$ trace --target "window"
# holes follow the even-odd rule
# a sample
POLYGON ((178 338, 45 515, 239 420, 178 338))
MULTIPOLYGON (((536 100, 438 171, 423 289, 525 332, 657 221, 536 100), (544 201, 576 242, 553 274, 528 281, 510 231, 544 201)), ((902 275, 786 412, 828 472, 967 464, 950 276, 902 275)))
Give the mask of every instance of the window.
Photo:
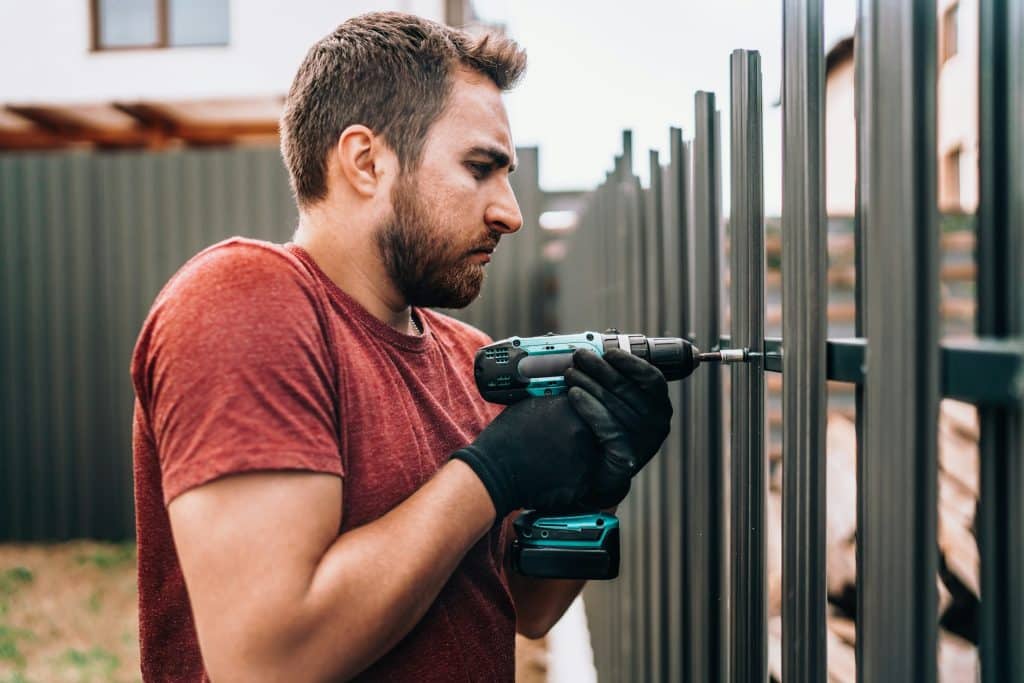
POLYGON ((228 0, 91 0, 93 33, 92 42, 94 50, 134 48, 162 48, 169 47, 227 45, 229 35, 228 0))
POLYGON ((942 30, 941 35, 942 39, 941 60, 942 64, 958 53, 958 27, 959 6, 956 2, 944 12, 942 20, 942 30))

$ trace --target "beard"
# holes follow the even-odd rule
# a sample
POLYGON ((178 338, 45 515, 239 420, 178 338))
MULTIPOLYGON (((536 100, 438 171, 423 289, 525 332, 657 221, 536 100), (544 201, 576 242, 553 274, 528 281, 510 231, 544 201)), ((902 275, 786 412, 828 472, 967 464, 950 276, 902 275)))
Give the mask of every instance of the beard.
POLYGON ((480 292, 484 278, 484 264, 472 262, 468 257, 473 250, 495 247, 501 234, 490 229, 486 240, 459 240, 446 229, 443 221, 421 195, 411 174, 404 174, 395 183, 391 195, 393 210, 391 218, 384 222, 376 232, 376 243, 389 276, 408 304, 422 307, 463 308, 476 299, 480 292))

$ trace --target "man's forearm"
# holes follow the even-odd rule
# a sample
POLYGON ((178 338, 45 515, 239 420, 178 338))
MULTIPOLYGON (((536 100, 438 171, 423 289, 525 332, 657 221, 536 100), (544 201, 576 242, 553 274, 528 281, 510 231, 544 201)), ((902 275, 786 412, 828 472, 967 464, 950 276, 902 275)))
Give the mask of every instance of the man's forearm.
POLYGON ((561 617, 586 584, 586 580, 570 579, 545 579, 523 576, 511 571, 509 575, 510 592, 512 593, 517 615, 517 632, 529 638, 539 638, 544 636, 561 617))
POLYGON ((306 675, 347 678, 363 670, 393 647, 421 619, 470 547, 476 543, 493 524, 495 511, 485 488, 470 468, 460 461, 452 461, 410 498, 376 521, 343 534, 326 552, 310 579, 309 588, 298 611, 289 658, 306 675))

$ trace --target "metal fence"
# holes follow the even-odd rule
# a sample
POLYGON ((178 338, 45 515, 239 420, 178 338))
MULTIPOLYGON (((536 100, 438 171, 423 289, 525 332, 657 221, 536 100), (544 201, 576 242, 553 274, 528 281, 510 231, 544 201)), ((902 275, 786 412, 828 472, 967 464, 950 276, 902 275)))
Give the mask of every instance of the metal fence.
MULTIPOLYGON (((0 154, 0 540, 40 541, 88 537, 113 540, 134 539, 131 439, 133 392, 129 374, 130 358, 139 329, 158 290, 187 259, 205 247, 236 234, 283 243, 291 237, 297 217, 278 149, 265 147, 155 152, 71 152, 0 154)), ((459 315, 482 328, 504 334, 539 333, 546 324, 541 295, 544 268, 540 258, 542 235, 536 226, 543 199, 537 184, 537 149, 518 149, 520 169, 512 178, 527 225, 519 236, 503 242, 482 298, 459 315)))
POLYGON ((783 373, 782 645, 781 674, 784 681, 827 681, 825 559, 825 429, 826 379, 856 386, 857 440, 857 679, 863 682, 937 680, 936 548, 938 401, 946 396, 977 405, 981 419, 981 489, 978 530, 982 571, 980 667, 984 681, 1024 681, 1024 443, 1024 1, 996 0, 981 3, 980 61, 981 193, 977 236, 977 338, 966 341, 939 340, 939 231, 935 191, 936 33, 935 2, 860 2, 856 43, 858 186, 856 226, 856 338, 826 336, 826 228, 823 179, 824 87, 821 2, 784 1, 782 284, 782 339, 765 337, 761 74, 758 54, 739 50, 732 54, 730 276, 731 339, 723 336, 720 122, 712 93, 697 93, 695 136, 685 141, 679 129, 670 130, 670 159, 650 153, 650 186, 642 188, 632 167, 631 137, 584 211, 561 271, 560 325, 564 330, 610 327, 661 335, 687 333, 702 349, 730 343, 762 353, 761 362, 731 369, 729 378, 714 366, 671 388, 676 411, 671 436, 620 509, 623 525, 623 565, 619 581, 588 585, 586 602, 597 667, 602 680, 766 681, 768 674, 766 535, 765 372, 783 373))

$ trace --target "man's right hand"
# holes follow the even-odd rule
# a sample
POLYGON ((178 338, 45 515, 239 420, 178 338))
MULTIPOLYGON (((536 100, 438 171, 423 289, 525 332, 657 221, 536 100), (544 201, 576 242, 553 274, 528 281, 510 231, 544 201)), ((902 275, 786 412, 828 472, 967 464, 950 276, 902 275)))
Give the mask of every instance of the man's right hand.
POLYGON ((518 508, 531 508, 555 511, 572 509, 588 491, 593 473, 600 460, 602 451, 591 429, 571 406, 566 395, 526 399, 510 406, 482 431, 473 443, 453 453, 452 457, 466 462, 482 481, 492 499, 499 519, 518 508))

